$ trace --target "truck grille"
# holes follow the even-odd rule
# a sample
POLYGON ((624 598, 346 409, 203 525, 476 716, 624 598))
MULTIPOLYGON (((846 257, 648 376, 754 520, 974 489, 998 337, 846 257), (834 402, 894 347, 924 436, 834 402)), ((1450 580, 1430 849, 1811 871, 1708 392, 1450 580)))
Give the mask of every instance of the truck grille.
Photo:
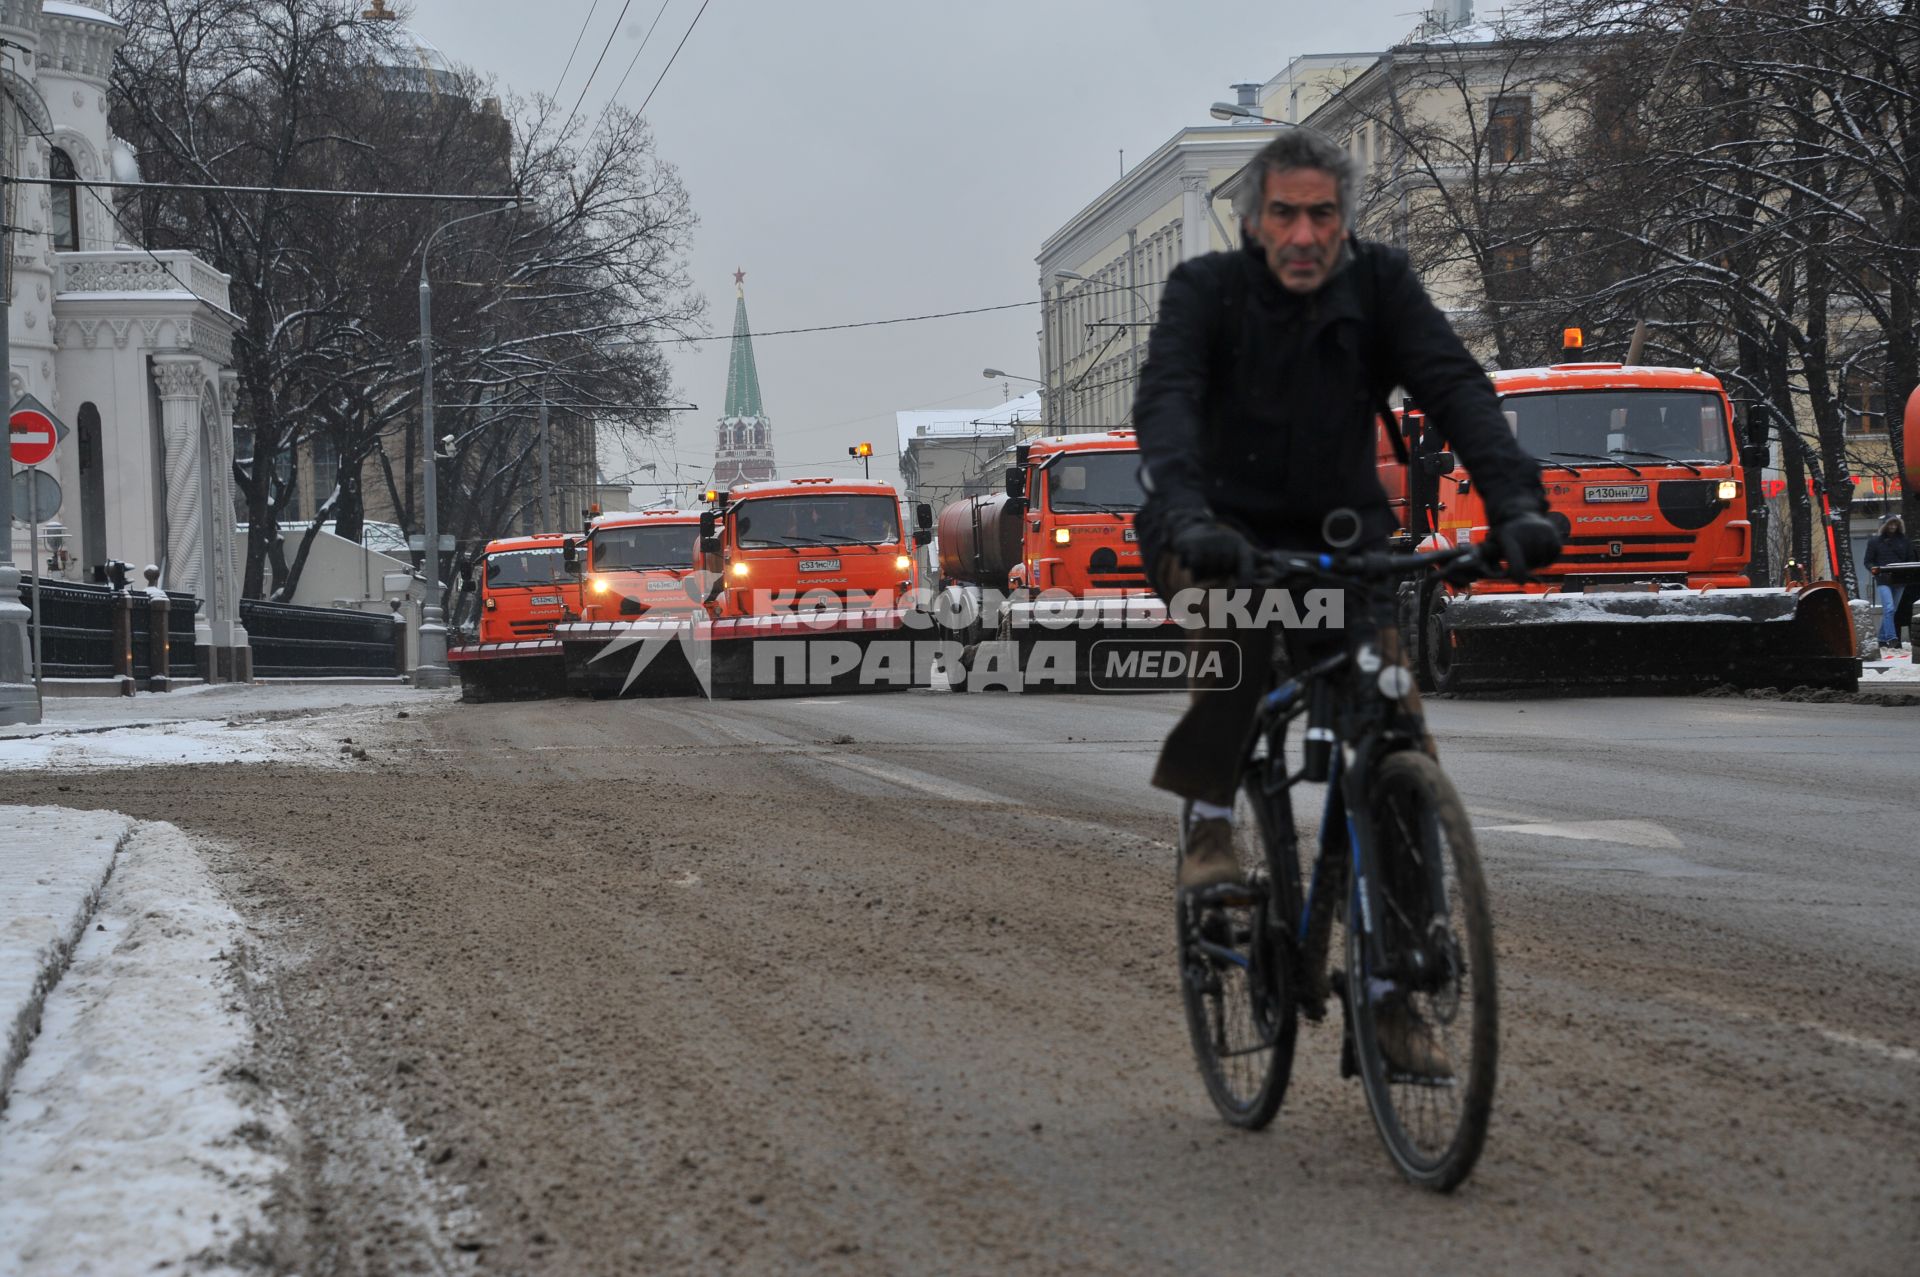
POLYGON ((1693 534, 1676 532, 1664 534, 1618 535, 1585 535, 1569 537, 1559 563, 1596 567, 1611 567, 1637 564, 1654 565, 1686 565, 1697 538, 1693 534), (1620 547, 1620 553, 1612 553, 1615 546, 1620 547))
POLYGON ((1089 576, 1089 584, 1090 588, 1112 588, 1127 589, 1136 588, 1145 589, 1149 584, 1143 572, 1137 574, 1089 576))

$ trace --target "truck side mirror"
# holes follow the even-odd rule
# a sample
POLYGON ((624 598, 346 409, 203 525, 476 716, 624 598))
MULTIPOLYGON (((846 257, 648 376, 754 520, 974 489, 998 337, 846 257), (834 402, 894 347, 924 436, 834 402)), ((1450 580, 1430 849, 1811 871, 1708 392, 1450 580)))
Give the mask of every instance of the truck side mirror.
POLYGON ((931 543, 932 533, 929 528, 922 527, 915 530, 913 534, 913 542, 916 547, 923 547, 931 543))
POLYGON ((916 526, 919 530, 928 531, 933 527, 933 512, 929 503, 918 503, 915 508, 915 518, 916 526))
POLYGON ((722 549, 720 539, 715 536, 701 536, 699 543, 699 550, 704 555, 718 555, 722 549))
POLYGON ((1014 500, 1024 502, 1026 495, 1026 473, 1024 469, 1019 467, 1008 468, 1006 475, 1006 494, 1014 500))
POLYGON ((1765 468, 1770 459, 1770 448, 1765 444, 1754 444, 1741 449, 1740 456, 1743 468, 1755 474, 1765 468))
POLYGON ((564 568, 570 573, 577 572, 579 568, 579 555, 578 542, 573 537, 568 537, 563 542, 562 552, 564 568))
POLYGON ((1422 455, 1419 460, 1429 475, 1442 475, 1450 473, 1455 469, 1456 463, 1455 454, 1451 451, 1441 451, 1422 455))
POLYGON ((704 548, 704 543, 714 538, 716 525, 715 513, 709 510, 701 513, 699 524, 699 532, 704 548))
POLYGON ((462 554, 456 560, 456 576, 463 588, 470 590, 473 588, 473 575, 474 563, 472 557, 462 554))

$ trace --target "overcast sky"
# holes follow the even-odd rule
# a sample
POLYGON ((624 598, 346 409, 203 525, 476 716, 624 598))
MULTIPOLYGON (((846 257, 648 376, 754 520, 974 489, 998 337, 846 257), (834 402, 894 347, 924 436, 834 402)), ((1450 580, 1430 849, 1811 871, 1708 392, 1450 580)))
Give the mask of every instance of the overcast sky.
MULTIPOLYGON (((1296 54, 1380 50, 1415 24, 1407 0, 1205 5, 1166 0, 711 0, 647 110, 662 157, 678 166, 700 221, 689 264, 715 333, 731 331, 734 267, 744 268, 750 320, 762 332, 1038 300, 1036 256, 1043 240, 1118 178, 1121 150, 1131 166, 1186 124, 1207 123, 1207 107, 1239 80, 1266 80, 1296 54)), ((997 404, 1002 386, 980 378, 985 366, 1037 377, 1038 305, 990 314, 836 333, 761 337, 754 349, 782 473, 854 473, 845 448, 864 438, 875 443, 875 474, 895 479, 893 415, 899 409, 997 404)), ((454 61, 493 75, 514 92, 555 92, 570 106, 610 34, 613 38, 582 111, 597 110, 639 49, 641 53, 619 99, 638 108, 700 8, 701 0, 669 0, 649 43, 639 46, 662 3, 658 0, 413 0, 415 29, 454 61), (591 9, 593 16, 564 85, 560 73, 591 9)), ((680 463, 691 478, 711 467, 713 430, 724 400, 728 342, 685 347, 673 362, 682 396, 698 406, 646 460, 680 463)))

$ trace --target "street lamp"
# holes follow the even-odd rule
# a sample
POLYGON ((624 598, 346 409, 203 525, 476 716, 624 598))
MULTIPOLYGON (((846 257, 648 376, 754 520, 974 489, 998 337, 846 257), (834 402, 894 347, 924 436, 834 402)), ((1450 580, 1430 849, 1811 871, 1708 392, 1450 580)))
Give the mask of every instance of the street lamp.
POLYGON ((1212 104, 1209 113, 1212 118, 1222 120, 1242 119, 1261 124, 1283 125, 1289 122, 1263 116, 1243 106, 1222 101, 1212 104))
POLYGON ((413 685, 422 688, 446 688, 452 680, 446 662, 446 629, 440 594, 440 564, 435 459, 437 442, 433 430, 433 364, 431 338, 431 287, 428 270, 432 245, 443 232, 463 222, 497 214, 517 205, 505 204, 455 218, 437 227, 423 244, 419 282, 420 332, 423 386, 421 444, 423 472, 424 526, 423 565, 428 572, 413 685))
POLYGON ((983 369, 983 377, 990 380, 1005 379, 1013 379, 1031 382, 1035 384, 1046 385, 1043 380, 1010 373, 994 368, 983 369))

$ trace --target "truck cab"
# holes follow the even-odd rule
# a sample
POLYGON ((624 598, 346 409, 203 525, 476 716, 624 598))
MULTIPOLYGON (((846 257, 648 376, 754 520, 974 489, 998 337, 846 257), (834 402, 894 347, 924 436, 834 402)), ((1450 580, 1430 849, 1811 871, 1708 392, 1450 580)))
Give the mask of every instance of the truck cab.
POLYGON ((747 483, 712 493, 712 508, 700 515, 701 548, 705 567, 718 577, 710 593, 709 612, 717 620, 769 614, 800 599, 852 608, 904 606, 918 586, 915 547, 928 541, 931 510, 920 506, 913 531, 906 530, 898 491, 884 482, 821 477, 747 483))
POLYGON ((660 509, 600 516, 589 524, 585 537, 569 543, 568 552, 584 569, 582 621, 592 622, 666 613, 693 613, 703 609, 699 585, 688 580, 698 571, 699 511, 660 509))
POLYGON ((555 623, 579 613, 582 604, 580 575, 565 564, 564 537, 558 533, 497 539, 486 544, 476 572, 479 601, 478 641, 482 643, 516 642, 548 637, 555 623))
POLYGON ((1008 471, 1008 493, 1021 520, 1021 556, 1008 573, 1009 587, 1064 591, 1080 598, 1148 592, 1148 586, 1133 519, 1146 496, 1140 484, 1137 436, 1130 430, 1113 430, 1095 434, 1052 436, 1017 447, 1014 467, 1008 471))
MULTIPOLYGON (((1731 406, 1719 379, 1699 370, 1600 363, 1571 363, 1491 374, 1503 414, 1521 447, 1538 461, 1551 515, 1567 540, 1563 556, 1534 583, 1482 582, 1477 592, 1745 588, 1752 547, 1743 467, 1734 442, 1731 406)), ((1486 537, 1489 518, 1471 478, 1415 407, 1401 414, 1400 425, 1412 449, 1411 468, 1400 466, 1383 433, 1379 469, 1408 535, 1416 542, 1468 543, 1486 537)))

